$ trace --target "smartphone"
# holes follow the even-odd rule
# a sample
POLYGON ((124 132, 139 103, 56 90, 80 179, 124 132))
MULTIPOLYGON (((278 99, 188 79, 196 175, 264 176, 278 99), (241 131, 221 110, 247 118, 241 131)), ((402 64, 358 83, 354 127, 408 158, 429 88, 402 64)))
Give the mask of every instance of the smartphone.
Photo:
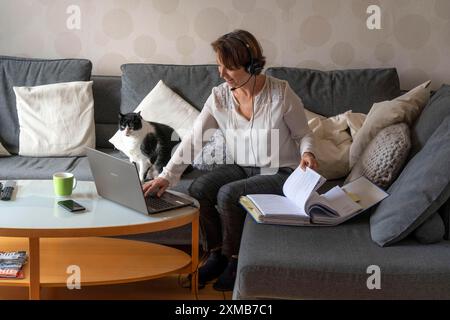
POLYGON ((84 211, 86 208, 81 205, 78 203, 72 200, 65 200, 63 201, 59 201, 58 204, 59 205, 63 207, 65 209, 71 212, 75 212, 84 211))

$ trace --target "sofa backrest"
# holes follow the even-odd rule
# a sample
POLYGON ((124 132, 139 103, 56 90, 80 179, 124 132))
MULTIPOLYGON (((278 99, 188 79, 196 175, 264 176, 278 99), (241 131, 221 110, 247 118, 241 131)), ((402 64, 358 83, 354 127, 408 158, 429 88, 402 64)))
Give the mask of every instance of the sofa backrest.
POLYGON ((108 141, 118 129, 118 115, 120 111, 121 93, 121 76, 92 76, 93 84, 94 108, 95 113, 96 141, 97 148, 112 148, 113 146, 108 141))
MULTIPOLYGON (((219 77, 217 65, 175 65, 153 64, 126 64, 121 67, 123 73, 122 78, 118 77, 94 76, 94 89, 97 147, 112 147, 108 140, 117 129, 117 117, 119 110, 124 113, 132 112, 161 79, 168 86, 194 107, 201 110, 213 87, 224 81, 219 77)), ((379 69, 364 69, 325 71, 296 68, 273 67, 266 70, 266 74, 288 81, 293 90, 302 98, 306 108, 314 112, 327 116, 333 116, 348 110, 355 112, 368 113, 373 103, 393 99, 401 94, 398 75, 395 68, 379 69)))
POLYGON ((194 107, 201 110, 208 97, 211 93, 211 89, 224 81, 219 77, 218 69, 216 65, 175 65, 153 64, 126 64, 121 66, 122 72, 122 95, 121 108, 122 112, 130 112, 136 108, 143 99, 156 85, 161 79, 170 88, 194 107))
POLYGON ((390 100, 400 95, 400 87, 398 74, 395 68, 377 69, 360 69, 325 71, 297 68, 277 67, 267 68, 266 74, 288 81, 291 87, 302 100, 307 109, 314 112, 328 117, 342 113, 348 110, 367 114, 374 103, 386 100, 390 100))

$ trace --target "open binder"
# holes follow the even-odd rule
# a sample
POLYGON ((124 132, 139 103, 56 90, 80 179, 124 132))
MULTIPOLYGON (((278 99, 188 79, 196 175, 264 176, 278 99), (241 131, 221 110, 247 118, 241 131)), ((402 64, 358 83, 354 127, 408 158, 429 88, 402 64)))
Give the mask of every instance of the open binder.
POLYGON ((364 211, 386 198, 388 194, 363 176, 341 187, 337 186, 323 194, 319 195, 316 190, 327 180, 309 167, 304 171, 298 167, 289 177, 283 186, 284 196, 272 194, 250 194, 240 198, 240 203, 258 223, 293 225, 331 225, 337 225, 351 218, 364 211))

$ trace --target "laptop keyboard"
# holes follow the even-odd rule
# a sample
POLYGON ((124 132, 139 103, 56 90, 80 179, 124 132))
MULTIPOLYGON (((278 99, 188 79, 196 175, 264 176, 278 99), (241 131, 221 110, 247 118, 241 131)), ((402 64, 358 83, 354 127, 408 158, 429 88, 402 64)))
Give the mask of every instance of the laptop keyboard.
POLYGON ((147 196, 146 201, 147 206, 155 210, 157 210, 169 208, 174 206, 173 204, 160 198, 156 197, 148 197, 147 196))

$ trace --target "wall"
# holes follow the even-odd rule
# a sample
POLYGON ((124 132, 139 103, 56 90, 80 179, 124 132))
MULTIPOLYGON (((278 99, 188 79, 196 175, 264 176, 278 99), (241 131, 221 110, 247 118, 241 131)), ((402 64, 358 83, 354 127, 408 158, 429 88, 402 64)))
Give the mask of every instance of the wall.
POLYGON ((119 65, 128 62, 143 62, 185 64, 214 63, 215 59, 209 44, 217 37, 236 28, 244 28, 254 33, 262 44, 270 66, 298 66, 327 70, 332 69, 393 66, 398 68, 403 88, 408 89, 429 78, 433 80, 433 88, 439 87, 443 82, 450 83, 450 0, 246 0, 50 0, 0 0, 0 54, 48 58, 81 57, 93 60, 95 74, 120 74, 119 65), (371 4, 379 5, 382 10, 381 21, 382 30, 370 30, 366 27, 367 7, 371 4), (70 5, 77 5, 80 9, 81 30, 69 30, 66 25, 69 15, 65 12, 70 5))

